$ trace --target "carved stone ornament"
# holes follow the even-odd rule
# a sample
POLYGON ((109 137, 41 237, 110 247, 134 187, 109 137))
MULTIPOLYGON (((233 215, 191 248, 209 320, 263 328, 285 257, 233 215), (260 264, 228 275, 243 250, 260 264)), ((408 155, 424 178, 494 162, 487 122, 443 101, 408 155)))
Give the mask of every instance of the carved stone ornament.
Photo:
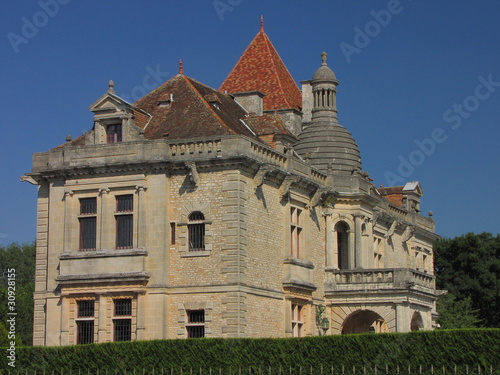
POLYGON ((263 164, 261 165, 260 165, 259 169, 254 177, 254 181, 256 186, 259 187, 263 185, 265 178, 266 175, 271 171, 271 167, 269 165, 263 164))
POLYGON ((197 170, 196 163, 192 161, 188 161, 185 163, 186 167, 190 170, 190 176, 193 183, 197 186, 200 184, 200 178, 197 170))

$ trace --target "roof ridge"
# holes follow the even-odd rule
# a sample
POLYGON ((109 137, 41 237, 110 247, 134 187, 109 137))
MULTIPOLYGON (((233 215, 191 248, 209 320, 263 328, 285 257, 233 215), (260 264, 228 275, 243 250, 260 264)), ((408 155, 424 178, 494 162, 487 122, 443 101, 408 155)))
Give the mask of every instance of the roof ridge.
MULTIPOLYGON (((191 80, 191 78, 184 75, 183 76, 184 80, 185 79, 189 86, 195 93, 200 99, 208 110, 214 115, 220 124, 234 134, 237 134, 236 131, 226 124, 213 108, 205 99, 201 94, 194 86, 190 80, 191 80)), ((218 91, 206 85, 204 85, 215 92, 219 92, 218 91)))

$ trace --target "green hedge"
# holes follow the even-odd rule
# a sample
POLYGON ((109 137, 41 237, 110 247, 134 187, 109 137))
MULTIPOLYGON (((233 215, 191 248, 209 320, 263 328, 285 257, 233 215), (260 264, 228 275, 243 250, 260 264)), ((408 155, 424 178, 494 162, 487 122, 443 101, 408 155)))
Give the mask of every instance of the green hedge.
MULTIPOLYGON (((469 330, 441 330, 430 332, 415 332, 404 334, 371 334, 313 337, 294 339, 203 339, 181 340, 158 340, 122 343, 112 343, 59 347, 21 347, 16 349, 16 370, 23 371, 51 372, 64 373, 93 370, 106 371, 122 373, 135 370, 140 374, 145 369, 162 369, 179 371, 182 367, 186 372, 190 368, 214 368, 214 374, 219 374, 218 369, 260 367, 264 368, 281 366, 287 370, 301 367, 305 369, 325 367, 325 369, 357 366, 361 366, 385 368, 386 364, 390 366, 415 367, 420 365, 440 367, 453 365, 462 366, 497 366, 500 362, 500 329, 473 329, 469 330)), ((0 368, 6 370, 10 369, 7 364, 6 352, 4 348, 0 361, 0 368)))

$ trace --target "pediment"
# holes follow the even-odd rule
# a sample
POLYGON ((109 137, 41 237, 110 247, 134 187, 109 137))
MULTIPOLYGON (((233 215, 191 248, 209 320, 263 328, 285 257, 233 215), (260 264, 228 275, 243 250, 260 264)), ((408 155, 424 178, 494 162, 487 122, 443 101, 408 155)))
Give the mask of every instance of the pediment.
POLYGON ((419 196, 423 196, 423 191, 419 182, 417 181, 412 181, 414 182, 408 182, 405 186, 404 185, 403 192, 411 192, 419 196))
POLYGON ((132 107, 132 105, 123 99, 112 93, 108 92, 100 98, 89 107, 90 111, 95 112, 93 113, 100 112, 122 112, 127 109, 132 107))

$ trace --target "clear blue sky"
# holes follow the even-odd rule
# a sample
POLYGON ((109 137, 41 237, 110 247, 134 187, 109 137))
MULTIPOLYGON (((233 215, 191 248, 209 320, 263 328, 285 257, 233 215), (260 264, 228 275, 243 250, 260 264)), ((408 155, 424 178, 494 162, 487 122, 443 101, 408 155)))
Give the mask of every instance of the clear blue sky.
POLYGON ((185 74, 215 88, 219 86, 259 29, 259 16, 265 15, 265 29, 296 81, 309 80, 320 63, 320 52, 328 52, 328 63, 339 79, 338 104, 340 121, 354 136, 361 150, 364 170, 368 170, 376 186, 417 180, 421 182, 424 192, 422 212, 434 211, 438 235, 453 237, 468 232, 499 232, 499 212, 500 58, 500 1, 436 0, 345 1, 235 0, 129 1, 27 0, 20 2, 4 1, 0 8, 0 64, 2 105, 0 148, 1 157, 0 244, 33 241, 36 228, 36 186, 20 182, 18 177, 31 170, 31 153, 47 150, 64 142, 67 133, 75 137, 92 128, 92 115, 87 108, 107 90, 107 82, 113 78, 118 95, 136 100, 147 87, 157 86, 177 74, 179 58, 184 60, 185 74))

